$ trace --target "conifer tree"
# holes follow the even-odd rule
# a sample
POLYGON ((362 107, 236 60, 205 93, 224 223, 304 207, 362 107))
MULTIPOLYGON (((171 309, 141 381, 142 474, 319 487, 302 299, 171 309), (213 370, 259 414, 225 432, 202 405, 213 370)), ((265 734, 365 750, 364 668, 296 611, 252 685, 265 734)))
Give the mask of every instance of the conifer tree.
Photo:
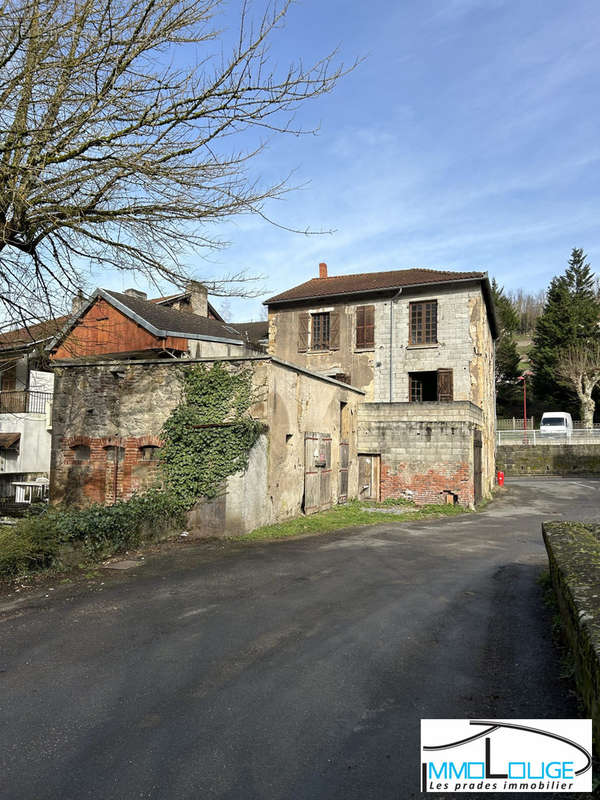
POLYGON ((519 317, 512 302, 504 293, 503 287, 499 287, 495 279, 492 279, 492 289, 499 327, 499 335, 496 345, 496 407, 498 416, 510 416, 514 414, 519 402, 520 392, 517 380, 519 373, 518 367, 520 358, 514 337, 514 333, 519 325, 519 317))
POLYGON ((558 367, 561 356, 567 349, 586 340, 594 341, 600 338, 598 328, 600 317, 600 307, 596 298, 594 279, 590 266, 582 249, 573 248, 565 274, 553 278, 548 289, 544 309, 537 322, 531 354, 531 362, 534 370, 533 387, 540 411, 549 410, 569 411, 575 415, 579 416, 579 405, 575 391, 560 375, 558 367))

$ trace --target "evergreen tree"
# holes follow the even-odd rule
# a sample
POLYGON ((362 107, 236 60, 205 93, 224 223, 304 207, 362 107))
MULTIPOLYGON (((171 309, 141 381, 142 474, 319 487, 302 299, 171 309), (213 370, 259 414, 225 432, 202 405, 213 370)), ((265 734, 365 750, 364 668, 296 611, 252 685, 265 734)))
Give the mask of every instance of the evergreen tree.
POLYGON ((518 366, 520 358, 514 337, 515 332, 519 325, 519 316, 512 302, 504 293, 503 287, 499 287, 494 278, 492 284, 492 290, 498 323, 499 335, 496 345, 496 408, 498 417, 511 416, 516 413, 520 402, 520 391, 517 381, 519 374, 518 366))
POLYGON ((579 404, 574 390, 558 375, 558 365, 561 354, 570 347, 587 339, 596 340, 599 336, 598 325, 600 318, 600 307, 596 299, 594 279, 590 266, 582 249, 574 248, 564 275, 553 278, 549 287, 543 312, 537 321, 531 354, 531 362, 534 370, 533 385, 539 413, 549 410, 569 411, 579 417, 579 404))

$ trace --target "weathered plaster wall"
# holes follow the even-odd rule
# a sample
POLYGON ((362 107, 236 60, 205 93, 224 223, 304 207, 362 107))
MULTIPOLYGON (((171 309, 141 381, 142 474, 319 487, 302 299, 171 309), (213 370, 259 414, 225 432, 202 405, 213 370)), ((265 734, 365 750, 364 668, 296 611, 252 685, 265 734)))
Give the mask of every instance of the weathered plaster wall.
POLYGON ((360 305, 371 305, 374 301, 365 299, 348 304, 344 303, 313 302, 298 306, 275 309, 269 308, 269 353, 283 360, 294 363, 319 374, 329 376, 344 374, 349 376, 351 384, 365 391, 367 400, 373 400, 373 381, 375 348, 359 349, 355 348, 356 307, 360 305), (338 311, 340 316, 340 331, 339 348, 335 350, 299 352, 298 347, 300 314, 308 311, 315 313, 330 311, 338 311))
MULTIPOLYGON (((115 466, 109 461, 107 448, 118 446, 124 449, 122 462, 117 470, 117 497, 127 497, 151 483, 157 465, 141 461, 140 448, 148 444, 159 445, 162 425, 181 398, 180 372, 197 362, 190 360, 167 361, 161 360, 62 365, 57 368, 53 422, 51 490, 51 501, 82 505, 92 502, 113 501, 115 466), (90 446, 90 458, 83 461, 77 459, 77 445, 90 446)), ((199 505, 190 515, 190 525, 208 534, 240 533, 296 515, 302 510, 304 479, 304 432, 314 430, 332 433, 336 470, 339 444, 339 402, 347 402, 355 420, 359 393, 336 383, 302 374, 296 370, 264 358, 221 361, 231 370, 251 369, 258 400, 251 410, 252 416, 268 425, 268 433, 252 450, 248 471, 229 477, 224 493, 217 500, 199 505)), ((353 492, 356 496, 357 473, 355 462, 351 473, 353 492)), ((354 426, 351 452, 356 454, 356 430, 354 426)), ((332 482, 336 489, 330 500, 337 501, 337 482, 332 482)), ((214 361, 201 361, 210 368, 214 361)))
POLYGON ((557 476, 580 475, 593 475, 600 474, 600 445, 588 444, 559 444, 555 445, 498 445, 497 450, 497 469, 503 471, 506 476, 531 475, 548 475, 557 476))
POLYGON ((341 403, 347 403, 349 456, 348 485, 348 497, 356 497, 358 492, 357 425, 358 405, 363 396, 342 386, 319 381, 307 375, 273 364, 268 376, 268 417, 270 428, 269 502, 271 520, 293 517, 301 511, 304 491, 304 432, 329 433, 332 438, 331 456, 332 460, 331 503, 337 503, 339 490, 341 403))
POLYGON ((420 504, 444 502, 447 493, 455 494, 462 505, 470 505, 474 502, 473 461, 473 432, 481 425, 482 411, 468 401, 451 403, 379 403, 363 404, 359 409, 358 444, 359 452, 381 454, 381 499, 406 496, 420 504))

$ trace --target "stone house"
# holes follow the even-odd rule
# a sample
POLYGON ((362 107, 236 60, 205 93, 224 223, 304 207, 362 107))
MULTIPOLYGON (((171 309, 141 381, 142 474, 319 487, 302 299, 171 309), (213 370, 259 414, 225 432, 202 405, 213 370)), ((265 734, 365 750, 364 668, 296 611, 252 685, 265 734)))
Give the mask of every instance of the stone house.
POLYGON ((263 423, 265 432, 251 453, 247 472, 230 477, 220 498, 200 505, 190 516, 189 528, 207 533, 240 533, 305 512, 316 511, 358 495, 357 410, 363 391, 265 354, 257 346, 265 334, 265 322, 238 328, 207 316, 210 308, 205 299, 201 306, 197 290, 191 295, 194 311, 178 309, 173 297, 150 301, 134 291, 119 293, 99 288, 68 322, 50 346, 56 384, 52 431, 51 500, 80 506, 94 502, 110 503, 144 490, 155 482, 162 425, 182 397, 181 373, 199 363, 208 367, 217 362, 232 370, 251 370, 253 386, 261 398, 251 409, 252 416, 263 423))
POLYGON ((325 263, 319 266, 319 276, 268 299, 270 354, 298 364, 318 374, 351 384, 365 391, 365 402, 360 405, 358 443, 361 496, 375 499, 408 496, 422 503, 456 499, 467 506, 490 494, 494 478, 495 422, 494 352, 497 329, 490 285, 486 273, 414 269, 329 277, 325 263))
MULTIPOLYGON (((253 386, 259 398, 249 413, 264 424, 265 431, 251 452, 248 469, 229 478, 222 494, 216 500, 199 504, 189 517, 188 528, 206 534, 238 534, 306 512, 317 511, 358 495, 358 466, 356 449, 358 404, 363 395, 360 390, 282 362, 272 356, 258 354, 216 359, 230 370, 251 369, 253 386)), ((155 481, 161 427, 182 396, 181 372, 198 364, 211 367, 215 359, 125 359, 103 361, 79 359, 55 360, 56 391, 53 415, 53 438, 51 488, 51 500, 81 506, 93 502, 110 503, 151 486, 155 481)))

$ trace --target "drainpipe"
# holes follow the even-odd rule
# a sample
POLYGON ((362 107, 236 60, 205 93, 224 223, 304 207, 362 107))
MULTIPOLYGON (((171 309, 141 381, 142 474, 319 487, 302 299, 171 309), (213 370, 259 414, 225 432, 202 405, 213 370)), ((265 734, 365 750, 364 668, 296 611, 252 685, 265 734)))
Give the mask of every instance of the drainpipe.
POLYGON ((392 361, 393 355, 392 351, 393 339, 393 307, 394 301, 402 294, 402 288, 400 288, 396 294, 390 299, 390 321, 389 344, 389 401, 391 404, 393 396, 393 366, 392 361))

